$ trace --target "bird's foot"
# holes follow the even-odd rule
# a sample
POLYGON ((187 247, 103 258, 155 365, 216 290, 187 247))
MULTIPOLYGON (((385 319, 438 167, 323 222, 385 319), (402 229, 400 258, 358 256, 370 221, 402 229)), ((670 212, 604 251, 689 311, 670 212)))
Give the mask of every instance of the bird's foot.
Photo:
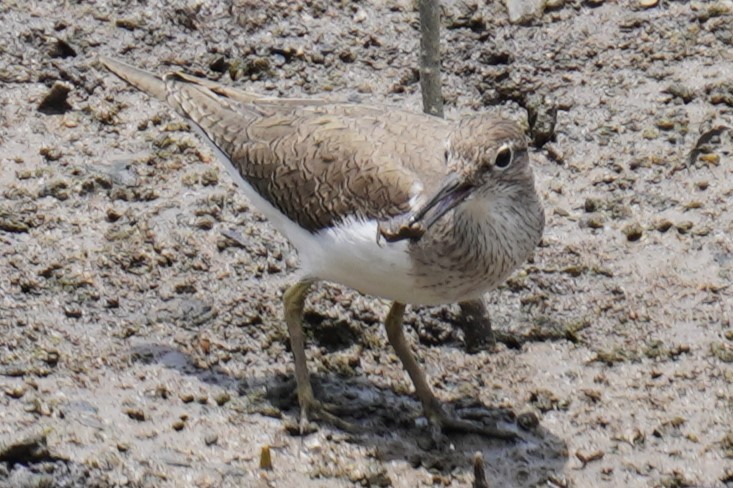
POLYGON ((309 421, 316 420, 320 420, 330 424, 345 432, 354 433, 358 433, 360 430, 358 426, 337 416, 349 410, 336 405, 319 401, 312 395, 299 395, 300 413, 299 431, 302 436, 310 430, 308 425, 309 421))

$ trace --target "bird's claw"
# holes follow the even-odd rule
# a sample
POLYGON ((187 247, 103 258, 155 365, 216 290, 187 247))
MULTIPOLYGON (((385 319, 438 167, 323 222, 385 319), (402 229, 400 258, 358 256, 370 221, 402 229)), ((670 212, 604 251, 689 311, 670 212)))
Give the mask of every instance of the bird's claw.
POLYGON ((301 409, 299 427, 300 434, 304 435, 311 430, 308 424, 310 420, 319 420, 324 421, 343 431, 351 433, 357 433, 360 431, 359 427, 352 423, 342 419, 332 412, 340 410, 339 406, 321 402, 312 397, 311 399, 301 400, 300 405, 301 409))
POLYGON ((453 432, 453 433, 476 434, 489 438, 511 441, 518 438, 517 434, 511 431, 501 429, 494 425, 488 425, 481 423, 462 419, 446 413, 442 407, 438 407, 430 412, 426 412, 426 416, 433 427, 433 436, 437 441, 443 434, 453 432))
POLYGON ((405 239, 416 240, 420 239, 428 229, 423 224, 410 218, 405 220, 399 219, 391 221, 387 223, 380 223, 378 226, 377 242, 379 243, 381 238, 390 243, 397 242, 405 239))

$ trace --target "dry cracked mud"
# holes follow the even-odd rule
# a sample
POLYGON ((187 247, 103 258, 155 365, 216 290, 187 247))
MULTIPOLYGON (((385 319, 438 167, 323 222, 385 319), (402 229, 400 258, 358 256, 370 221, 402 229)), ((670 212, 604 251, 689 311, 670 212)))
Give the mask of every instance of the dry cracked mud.
POLYGON ((307 303, 308 357, 321 397, 352 409, 348 417, 368 431, 354 436, 323 423, 303 437, 294 434, 298 411, 292 391, 292 364, 279 298, 297 269, 297 255, 238 191, 188 126, 165 106, 125 86, 94 61, 102 53, 159 73, 181 70, 273 96, 317 96, 382 103, 419 111, 418 15, 413 1, 150 0, 145 2, 3 0, 0 9, 0 486, 200 486, 334 487, 339 486, 472 486, 474 453, 481 452, 491 487, 724 487, 733 485, 733 161, 733 3, 729 1, 552 1, 541 17, 521 25, 510 24, 503 2, 445 1, 442 37, 444 92, 448 118, 479 110, 501 111, 526 123, 533 142, 532 157, 548 220, 546 234, 533 259, 487 299, 498 343, 493 349, 470 353, 456 307, 410 308, 405 327, 439 397, 466 415, 488 416, 520 434, 517 443, 457 435, 437 446, 421 421, 410 382, 387 344, 381 325, 388 304, 334 285, 320 284, 307 303), (272 470, 260 469, 261 452, 269 448, 272 470))

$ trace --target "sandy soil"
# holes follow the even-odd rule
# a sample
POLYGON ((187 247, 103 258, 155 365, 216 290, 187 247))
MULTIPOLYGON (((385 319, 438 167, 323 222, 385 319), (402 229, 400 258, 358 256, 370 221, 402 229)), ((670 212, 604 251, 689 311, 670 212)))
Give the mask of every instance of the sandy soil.
POLYGON ((473 453, 482 452, 490 486, 733 487, 733 143, 723 128, 733 126, 733 3, 664 1, 646 10, 635 1, 570 1, 526 25, 510 25, 502 3, 465 0, 447 3, 444 24, 444 88, 449 118, 477 110, 499 110, 532 124, 534 164, 548 219, 546 236, 534 259, 487 299, 500 343, 494 350, 467 354, 456 307, 410 310, 405 326, 439 396, 465 415, 492 415, 522 437, 515 443, 453 435, 449 445, 435 445, 421 421, 410 383, 388 346, 381 325, 388 304, 327 283, 315 290, 308 304, 309 361, 323 398, 355 409, 348 417, 370 432, 353 436, 325 424, 302 438, 292 432, 298 409, 291 391, 292 364, 279 301, 297 266, 297 256, 233 186, 189 128, 165 106, 127 87, 94 63, 95 54, 108 54, 157 72, 179 69, 275 96, 325 96, 390 104, 419 111, 417 14, 411 1, 328 2, 151 0, 146 2, 4 0, 0 5, 0 461, 0 486, 471 486, 473 453), (273 470, 260 470, 260 454, 270 448, 273 470))

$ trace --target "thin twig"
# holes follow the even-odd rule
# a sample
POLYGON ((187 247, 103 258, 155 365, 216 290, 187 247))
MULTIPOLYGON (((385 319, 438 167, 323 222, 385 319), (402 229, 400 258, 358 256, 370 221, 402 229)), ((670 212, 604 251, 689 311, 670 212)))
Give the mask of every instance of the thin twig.
POLYGON ((441 60, 440 53, 440 9, 439 0, 419 0, 419 8, 421 35, 420 50, 420 78, 424 112, 428 114, 443 118, 443 100, 441 88, 440 71, 441 60))

